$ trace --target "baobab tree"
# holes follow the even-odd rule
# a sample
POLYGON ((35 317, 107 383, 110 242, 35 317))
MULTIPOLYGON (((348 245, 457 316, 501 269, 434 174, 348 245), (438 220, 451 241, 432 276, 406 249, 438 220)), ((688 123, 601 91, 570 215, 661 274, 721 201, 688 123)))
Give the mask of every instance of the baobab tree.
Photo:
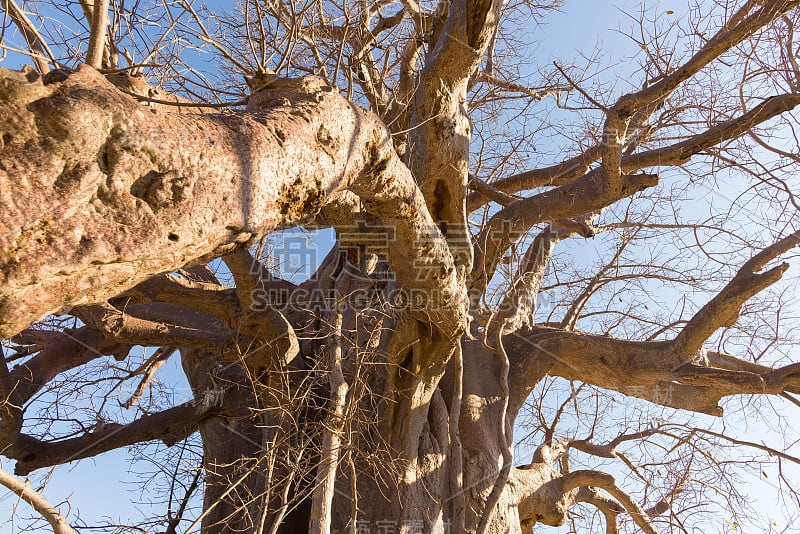
MULTIPOLYGON (((680 17, 657 9, 627 14, 633 54, 612 84, 597 55, 531 65, 533 39, 549 39, 544 21, 558 3, 501 0, 308 2, 246 0, 215 10, 194 1, 17 3, 5 0, 5 49, 29 56, 32 66, 0 70, 0 269, 0 333, 6 348, 0 371, 0 448, 18 476, 147 442, 160 443, 160 472, 170 474, 163 515, 119 530, 231 532, 527 532, 565 524, 591 531, 688 532, 706 510, 746 496, 731 474, 755 452, 800 464, 789 451, 717 430, 713 422, 737 401, 775 400, 760 413, 778 422, 783 408, 799 405, 800 382, 785 262, 799 243, 797 188, 798 147, 792 110, 800 101, 800 76, 793 33, 800 1, 704 2, 680 17), (291 229, 334 233, 334 242, 308 278, 282 277, 270 239, 291 229), (164 360, 179 358, 195 398, 167 407, 153 380, 164 360), (666 410, 661 418, 625 416, 621 403, 666 410), (535 452, 525 466, 514 459, 514 431, 535 452), (114 398, 128 382, 137 386, 125 403, 114 398)), ((60 533, 79 529, 21 480, 3 471, 0 481, 30 504, 60 533)))

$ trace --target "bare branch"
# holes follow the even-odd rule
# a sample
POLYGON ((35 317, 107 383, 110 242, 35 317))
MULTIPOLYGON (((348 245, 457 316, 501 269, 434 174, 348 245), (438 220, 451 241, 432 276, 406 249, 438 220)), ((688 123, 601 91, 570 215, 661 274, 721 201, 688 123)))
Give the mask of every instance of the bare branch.
MULTIPOLYGON (((607 114, 603 134, 605 146, 602 158, 602 166, 608 185, 608 195, 617 196, 622 187, 622 151, 631 117, 642 107, 656 105, 665 99, 683 83, 713 61, 761 28, 769 24, 799 4, 795 1, 773 0, 763 3, 759 10, 746 18, 742 18, 742 11, 734 15, 726 26, 710 39, 683 65, 640 91, 621 96, 607 114)), ((753 5, 749 4, 745 8, 752 9, 753 5)))
POLYGON ((531 88, 515 83, 503 80, 487 72, 479 72, 475 75, 477 80, 506 90, 518 92, 526 95, 537 101, 542 99, 547 96, 568 90, 564 87, 547 88, 540 90, 531 88))
POLYGON ((40 73, 45 74, 50 71, 49 63, 55 64, 56 62, 50 49, 33 24, 20 7, 12 0, 2 0, 2 4, 5 11, 18 27, 32 54, 32 57, 40 73))
POLYGON ((259 261, 254 258, 247 249, 243 248, 235 251, 230 254, 223 256, 223 260, 233 275, 240 306, 244 308, 253 308, 257 302, 254 299, 256 291, 263 288, 262 278, 261 274, 264 270, 259 261))
POLYGON ((618 534, 617 516, 626 510, 615 500, 600 494, 594 487, 584 487, 579 488, 576 498, 576 502, 585 502, 598 508, 604 516, 606 521, 606 534, 618 534))
POLYGON ((513 372, 510 376, 511 406, 519 406, 540 379, 543 362, 549 362, 548 372, 552 375, 589 383, 662 405, 719 416, 723 414, 718 402, 723 397, 742 394, 778 394, 783 391, 797 392, 800 385, 800 370, 797 363, 774 369, 740 371, 712 368, 695 355, 689 356, 674 349, 669 341, 640 342, 550 328, 536 327, 512 334, 503 339, 511 356, 513 372))
POLYGON ((45 338, 41 341, 42 349, 37 354, 11 371, 10 376, 13 386, 14 404, 23 405, 59 373, 78 367, 102 356, 112 355, 118 360, 125 359, 132 345, 108 340, 103 334, 89 327, 76 328, 59 332, 49 331, 42 333, 26 330, 22 334, 45 338))
POLYGON ((316 485, 312 494, 312 509, 309 521, 309 533, 314 534, 327 534, 331 531, 332 508, 338 464, 341 453, 342 434, 345 422, 344 414, 348 385, 344 378, 342 371, 343 348, 342 343, 342 301, 348 293, 350 277, 345 273, 340 278, 335 287, 337 303, 333 313, 331 341, 328 346, 331 353, 329 379, 331 393, 329 419, 322 440, 322 458, 317 470, 316 485))
POLYGON ((195 425, 217 407, 202 398, 153 414, 146 415, 128 424, 108 423, 102 428, 79 437, 59 441, 45 442, 23 434, 17 440, 4 454, 12 459, 16 459, 15 474, 25 475, 36 469, 94 456, 118 448, 167 436, 186 427, 195 425))
POLYGON ((714 126, 706 131, 674 144, 651 150, 623 156, 621 163, 621 167, 624 172, 629 172, 646 167, 679 165, 688 162, 693 155, 697 154, 710 147, 720 144, 725 141, 737 138, 748 132, 754 127, 794 108, 800 103, 800 94, 783 94, 769 97, 749 111, 739 116, 714 126))
POLYGON ((752 296, 778 281, 789 266, 786 262, 763 273, 759 273, 766 263, 800 244, 800 230, 784 238, 760 252, 742 266, 734 278, 710 301, 693 316, 674 340, 675 349, 685 354, 694 354, 702 348, 704 342, 719 328, 733 325, 738 319, 742 305, 752 296))
POLYGON ((471 290, 480 293, 486 288, 493 275, 502 256, 511 244, 515 242, 534 225, 547 220, 570 218, 601 209, 618 200, 632 195, 658 183, 658 177, 652 174, 626 175, 623 179, 624 186, 618 198, 611 200, 604 198, 601 193, 603 186, 601 173, 597 169, 568 184, 518 201, 500 210, 490 219, 476 238, 478 250, 471 282, 471 290))
POLYGON ((13 492, 30 505, 40 514, 46 519, 53 529, 54 534, 75 534, 75 532, 56 508, 51 505, 43 496, 30 488, 29 484, 18 479, 5 471, 0 470, 0 483, 13 492))
POLYGON ((103 53, 106 42, 106 33, 109 22, 108 12, 109 4, 109 0, 95 0, 92 15, 91 31, 86 56, 86 63, 92 67, 99 70, 102 66, 103 53))
MULTIPOLYGON (((552 224, 546 227, 532 242, 520 263, 511 286, 500 304, 499 310, 486 326, 487 332, 503 324, 505 334, 523 327, 532 324, 534 317, 536 300, 544 273, 557 243, 577 233, 552 224)), ((578 226, 578 225, 562 218, 563 225, 578 226)), ((595 218, 600 214, 594 214, 586 217, 586 222, 595 218)))
POLYGON ((613 476, 599 471, 589 470, 574 471, 563 476, 562 486, 567 491, 576 488, 586 486, 592 486, 600 488, 606 491, 620 503, 628 512, 636 524, 645 534, 657 534, 650 522, 648 513, 622 488, 618 484, 613 476))
POLYGON ((631 241, 625 240, 618 248, 612 259, 603 266, 590 281, 583 290, 573 302, 565 314, 560 324, 561 328, 569 330, 574 329, 579 316, 590 297, 597 290, 604 275, 616 265, 626 246, 631 241))
POLYGON ((568 440, 566 446, 594 456, 609 458, 614 458, 618 457, 617 446, 626 441, 639 440, 650 436, 659 433, 658 427, 652 427, 642 431, 629 434, 621 434, 608 443, 603 445, 594 444, 585 439, 583 440, 568 440))
MULTIPOLYGON (((649 167, 680 165, 686 163, 695 155, 710 147, 741 136, 760 124, 793 109, 800 103, 800 95, 792 94, 784 94, 769 97, 751 110, 740 116, 714 126, 706 131, 674 144, 659 148, 632 154, 623 154, 620 164, 622 171, 626 173, 649 167)), ((599 158, 602 152, 602 145, 596 145, 581 154, 559 164, 514 175, 497 181, 491 184, 496 191, 507 194, 543 186, 560 186, 585 174, 592 162, 599 158)), ((473 193, 467 198, 468 212, 474 211, 490 200, 498 202, 497 195, 491 196, 480 190, 481 194, 473 193)))
POLYGON ((164 534, 176 534, 176 530, 182 518, 191 497, 198 486, 200 478, 203 474, 203 470, 198 468, 182 500, 175 517, 171 518, 166 530, 164 534))
POLYGON ((452 361, 454 371, 453 382, 453 392, 449 416, 450 464, 450 488, 452 495, 452 506, 453 526, 456 531, 464 531, 466 518, 466 499, 463 492, 464 483, 463 462, 463 448, 460 433, 460 419, 463 397, 463 350, 460 343, 455 349, 452 361))
POLYGON ((4 450, 8 445, 14 442, 19 434, 22 426, 23 418, 22 403, 19 402, 18 396, 14 394, 15 384, 13 381, 8 369, 3 348, 0 346, 0 387, 0 451, 4 450))
POLYGON ((158 369, 166 362, 176 349, 172 347, 161 347, 145 362, 142 377, 139 383, 129 399, 121 405, 125 408, 131 408, 139 400, 158 369))
POLYGON ((231 333, 222 333, 159 323, 138 318, 122 311, 109 304, 102 304, 83 307, 74 310, 86 324, 104 333, 109 339, 128 344, 150 346, 168 346, 189 347, 225 355, 227 358, 235 360, 238 353, 235 343, 235 336, 231 333))
MULTIPOLYGON (((507 194, 513 193, 523 190, 546 186, 561 186, 586 174, 589 170, 589 166, 601 156, 603 146, 599 144, 588 149, 576 156, 554 165, 528 171, 495 181, 490 186, 501 192, 507 194)), ((467 197, 467 212, 471 213, 488 202, 479 193, 473 193, 467 197)), ((490 196, 489 200, 493 200, 490 196)))
POLYGON ((484 196, 488 199, 497 203, 505 207, 520 199, 515 197, 514 197, 496 189, 490 185, 474 176, 470 174, 469 181, 469 187, 484 196))

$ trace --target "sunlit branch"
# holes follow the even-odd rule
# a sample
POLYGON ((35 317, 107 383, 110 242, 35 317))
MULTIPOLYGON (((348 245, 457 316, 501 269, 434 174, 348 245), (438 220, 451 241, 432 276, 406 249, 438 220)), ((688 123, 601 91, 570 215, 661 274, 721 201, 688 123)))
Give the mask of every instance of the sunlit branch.
POLYGON ((88 47, 86 55, 86 63, 96 69, 101 69, 104 49, 106 42, 106 33, 109 20, 108 14, 109 0, 95 0, 88 47))
POLYGON ((778 281, 789 266, 787 262, 762 273, 761 269, 771 260, 800 244, 800 230, 764 249, 743 265, 731 281, 710 301, 693 316, 674 340, 675 349, 685 354, 692 354, 700 350, 704 342, 719 328, 733 325, 738 319, 742 305, 754 295, 778 281))
POLYGON ((3 8, 11 19, 17 25, 31 52, 32 58, 41 74, 47 74, 50 70, 49 63, 57 64, 48 45, 36 28, 20 7, 12 0, 2 0, 3 8))
POLYGON ((33 490, 28 483, 22 481, 0 469, 0 483, 13 492, 30 505, 43 517, 47 520, 53 530, 54 534, 75 534, 75 532, 58 510, 54 507, 39 493, 33 490))
POLYGON ((648 513, 622 488, 618 484, 613 476, 599 471, 589 470, 580 470, 566 474, 563 478, 562 485, 566 491, 576 488, 590 486, 600 488, 607 492, 623 506, 628 512, 638 527, 646 534, 657 534, 655 530, 650 522, 648 513))
POLYGON ((632 195, 658 183, 658 176, 651 174, 626 175, 623 179, 623 187, 619 197, 611 201, 600 194, 603 188, 601 172, 594 171, 565 185, 518 201, 500 210, 489 220, 475 240, 477 250, 474 270, 472 274, 471 287, 476 293, 480 293, 486 288, 506 250, 534 225, 547 220, 570 218, 604 208, 613 202, 632 195))

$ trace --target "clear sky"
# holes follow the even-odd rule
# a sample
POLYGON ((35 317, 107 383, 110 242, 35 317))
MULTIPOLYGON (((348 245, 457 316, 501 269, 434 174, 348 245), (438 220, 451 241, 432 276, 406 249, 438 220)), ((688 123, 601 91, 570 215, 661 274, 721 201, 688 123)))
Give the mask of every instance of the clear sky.
MULTIPOLYGON (((105 518, 125 524, 130 519, 163 511, 164 504, 149 505, 147 496, 139 493, 136 473, 129 471, 130 452, 124 449, 110 452, 97 457, 58 467, 51 473, 39 472, 32 477, 33 487, 37 486, 45 475, 49 476, 49 481, 43 493, 53 504, 69 500, 71 509, 61 506, 62 513, 70 510, 70 518, 78 515, 89 525, 96 524, 105 518)), ((547 18, 545 32, 546 36, 537 52, 537 60, 548 63, 557 58, 572 57, 578 53, 592 50, 599 41, 616 61, 636 53, 633 43, 617 31, 621 24, 626 29, 630 22, 620 13, 619 8, 636 13, 638 2, 628 1, 567 0, 561 14, 552 14, 547 18)), ((776 500, 778 492, 774 482, 777 478, 773 471, 767 479, 753 475, 749 482, 758 498, 758 506, 777 523, 774 532, 781 532, 792 520, 782 518, 784 513, 776 500)), ((173 357, 159 372, 163 380, 181 384, 176 390, 176 403, 191 398, 177 358, 173 357)), ((657 8, 674 12, 674 17, 681 17, 687 10, 688 2, 674 0, 659 3, 657 8)), ((10 516, 11 508, 17 505, 16 500, 7 494, 0 502, 0 521, 10 516)), ((769 436, 764 427, 751 421, 751 427, 744 433, 752 435, 763 431, 765 436, 769 436)), ((518 450, 517 464, 528 461, 530 450, 518 450)), ((720 524, 708 532, 733 532, 728 525, 720 524)), ((15 68, 17 59, 11 54, 1 65, 15 68)), ((22 516, 33 515, 21 503, 16 510, 22 516)), ((0 525, 0 532, 13 532, 11 524, 0 525)), ((3 460, 3 469, 12 471, 13 462, 3 460)), ((736 426, 727 430, 734 434, 742 425, 737 421, 736 426)), ((624 71, 624 66, 617 66, 614 75, 624 71)), ((787 433, 797 435, 797 429, 790 427, 787 433)), ((542 530, 557 532, 568 532, 566 527, 558 530, 542 530)), ((24 525, 24 521, 17 521, 15 530, 24 525)), ((320 247, 325 247, 326 239, 321 239, 320 247)), ((800 361, 800 355, 794 360, 800 361)))

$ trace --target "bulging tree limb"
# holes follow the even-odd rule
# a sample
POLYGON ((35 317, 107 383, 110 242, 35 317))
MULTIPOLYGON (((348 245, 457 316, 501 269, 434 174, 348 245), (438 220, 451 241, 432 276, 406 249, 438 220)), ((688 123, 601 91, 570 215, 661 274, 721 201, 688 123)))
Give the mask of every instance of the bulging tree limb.
POLYGON ((167 303, 178 306, 192 308, 204 314, 214 317, 223 322, 225 326, 231 327, 238 322, 238 317, 243 313, 237 289, 223 286, 217 282, 193 280, 171 274, 157 275, 127 291, 123 295, 145 306, 155 302, 167 303))
MULTIPOLYGON (((380 163, 367 173, 367 177, 349 188, 362 198, 368 222, 372 220, 394 238, 388 251, 388 259, 400 287, 407 291, 407 297, 400 305, 407 308, 422 322, 435 324, 446 339, 455 340, 466 329, 468 300, 463 280, 459 277, 455 262, 449 246, 426 207, 424 198, 408 170, 397 157, 379 158, 380 163), (401 180, 395 179, 397 175, 403 176, 401 180)), ((382 150, 393 151, 390 146, 382 145, 382 150)))
MULTIPOLYGON (((642 531, 652 534, 657 532, 649 520, 669 510, 669 503, 676 493, 676 490, 646 510, 627 492, 620 486, 612 475, 597 470, 557 471, 551 464, 565 457, 568 448, 567 444, 558 444, 554 447, 543 446, 536 450, 532 463, 512 469, 508 493, 510 498, 518 508, 521 528, 526 532, 538 523, 553 526, 560 526, 566 522, 570 508, 581 501, 594 505, 604 514, 606 521, 606 534, 618 533, 617 516, 627 512, 642 531), (609 493, 604 495, 600 490, 609 493)), ((623 438, 638 439, 643 436, 623 436, 623 438)))
POLYGON ((718 402, 724 397, 733 395, 798 392, 800 375, 795 364, 758 373, 717 369, 687 362, 686 355, 674 349, 669 342, 637 342, 583 333, 536 327, 526 331, 520 331, 503 340, 512 357, 511 390, 511 407, 519 407, 536 382, 542 362, 550 362, 550 374, 573 380, 583 381, 666 406, 718 416, 723 414, 718 402))
MULTIPOLYGON (((516 80, 509 58, 522 59, 500 18, 530 8, 535 19, 548 8, 536 3, 509 4, 493 0, 443 0, 435 11, 416 1, 317 5, 300 13, 291 2, 243 2, 214 29, 192 5, 163 6, 169 23, 143 58, 185 59, 168 42, 209 48, 224 64, 212 82, 148 65, 150 78, 109 73, 118 47, 136 45, 124 30, 138 10, 115 13, 113 33, 108 29, 106 0, 80 0, 92 28, 86 64, 76 70, 0 72, 0 337, 9 336, 16 368, 0 367, 0 444, 22 473, 154 439, 170 446, 198 431, 202 445, 203 507, 190 520, 207 534, 359 531, 362 527, 408 534, 442 531, 505 534, 568 521, 577 503, 591 504, 604 516, 606 533, 618 533, 617 518, 628 514, 641 531, 654 533, 651 518, 670 509, 680 522, 675 496, 690 477, 688 470, 653 505, 649 465, 638 465, 628 446, 673 441, 681 447, 712 438, 797 462, 788 452, 710 430, 665 425, 619 431, 615 439, 593 441, 610 428, 598 410, 593 424, 580 403, 595 386, 679 409, 721 416, 720 399, 735 395, 800 393, 800 363, 775 368, 703 348, 718 330, 737 321, 744 302, 779 279, 786 268, 768 264, 800 241, 797 231, 756 255, 695 317, 664 320, 660 310, 641 316, 624 283, 679 282, 694 290, 703 282, 654 257, 644 261, 646 273, 619 274, 623 246, 641 244, 647 232, 719 229, 730 242, 739 239, 728 224, 668 224, 670 195, 652 168, 681 166, 698 154, 772 180, 770 162, 736 163, 736 151, 760 131, 763 124, 797 107, 795 52, 791 34, 800 1, 746 1, 716 33, 694 26, 672 51, 658 32, 643 43, 645 87, 624 95, 593 95, 601 80, 555 64, 560 74, 542 85, 560 93, 554 106, 516 80), (141 417, 111 424, 106 404, 95 414, 99 423, 78 420, 78 432, 54 439, 22 410, 60 385, 57 374, 82 367, 119 384, 144 376, 127 407, 140 395, 159 363, 177 349, 195 401, 156 412, 140 398, 141 417), (583 149, 560 163, 483 182, 487 170, 523 166, 541 137, 549 112, 568 114, 577 91, 603 121, 602 131, 582 123, 572 139, 583 149), (295 227, 335 229, 335 243, 310 279, 296 284, 270 273, 269 233, 295 227), (543 437, 530 465, 514 468, 512 429, 526 398, 536 404, 543 437), (612 258, 597 274, 578 260, 565 267, 555 246, 571 236, 591 237, 602 230, 622 230, 597 242, 612 258), (570 469, 570 453, 621 462, 639 478, 628 492, 608 472, 570 469), (513 107, 508 91, 524 94, 520 142, 494 138, 474 152, 513 107), (622 336, 643 324, 678 333, 671 341, 638 341, 576 330, 589 315, 600 318, 596 329, 622 336), (546 323, 536 324, 536 299, 543 285, 573 298, 556 304, 546 323), (530 231, 532 240, 507 288, 495 273, 530 231), (581 383, 549 418, 551 376, 581 383), (730 81, 727 58, 746 59, 739 97, 713 92, 730 81), (156 78, 186 97, 208 92, 217 102, 192 102, 149 85, 156 78), (160 347, 134 362, 128 355, 133 346, 160 347), (769 65, 760 52, 773 44, 782 65, 769 65), (580 430, 557 429, 572 409, 580 430), (493 201, 482 222, 466 216, 493 201), (593 222, 604 209, 612 220, 599 230, 593 222), (222 285, 212 268, 233 276, 230 287, 222 285), (106 355, 125 361, 98 372, 106 355), (688 60, 673 63, 685 43, 688 60), (626 318, 606 329, 613 313, 626 318), (62 316, 33 325, 52 311, 62 316), (595 301, 613 292, 605 309, 595 301)), ((200 478, 192 469, 169 502, 181 502, 178 514, 161 523, 176 532, 200 478)), ((98 382, 73 375, 79 394, 98 382)), ((713 258, 717 251, 696 234, 697 248, 713 258)), ((789 150, 770 152, 797 163, 789 150)))
POLYGON ((221 115, 188 115, 164 113, 142 106, 115 88, 94 70, 84 67, 57 80, 28 79, 13 71, 3 71, 2 127, 12 141, 3 147, 3 171, 0 175, 5 209, 0 219, 3 230, 0 245, 3 285, 0 301, 0 332, 7 338, 40 317, 66 306, 105 300, 153 275, 221 254, 280 226, 293 225, 317 213, 334 191, 349 187, 360 194, 376 219, 388 227, 395 226, 400 243, 388 252, 397 276, 414 297, 409 306, 447 332, 462 330, 466 315, 463 288, 457 283, 451 254, 426 210, 411 176, 394 153, 384 127, 377 118, 352 105, 315 78, 287 82, 258 93, 261 110, 221 115), (427 269, 429 276, 419 279, 417 269, 427 269), (417 254, 399 253, 407 246, 417 250, 417 254))
POLYGON ((757 273, 771 260, 800 244, 800 233, 795 232, 764 249, 746 262, 730 282, 692 318, 674 340, 666 341, 640 342, 540 326, 509 334, 502 341, 511 355, 510 410, 514 414, 540 378, 542 365, 548 365, 550 374, 590 383, 667 406, 719 416, 723 414, 718 402, 723 397, 739 394, 797 392, 800 387, 800 372, 796 363, 775 369, 745 361, 726 354, 704 351, 701 346, 718 328, 734 324, 743 303, 755 294, 777 281, 786 269, 786 263, 761 274, 757 273))
POLYGON ((605 490, 620 503, 629 513, 636 524, 645 534, 657 534, 656 531, 650 523, 648 513, 622 488, 618 484, 612 475, 598 471, 586 470, 572 472, 564 475, 560 481, 565 492, 581 487, 596 487, 605 490))
POLYGON ((407 142, 406 160, 424 195, 429 212, 440 227, 451 249, 460 280, 464 281, 472 268, 473 256, 466 219, 467 215, 464 202, 468 183, 470 144, 472 134, 467 107, 467 93, 469 81, 477 69, 497 28, 502 2, 495 0, 457 0, 449 5, 449 13, 442 32, 420 73, 419 87, 415 92, 407 142))

